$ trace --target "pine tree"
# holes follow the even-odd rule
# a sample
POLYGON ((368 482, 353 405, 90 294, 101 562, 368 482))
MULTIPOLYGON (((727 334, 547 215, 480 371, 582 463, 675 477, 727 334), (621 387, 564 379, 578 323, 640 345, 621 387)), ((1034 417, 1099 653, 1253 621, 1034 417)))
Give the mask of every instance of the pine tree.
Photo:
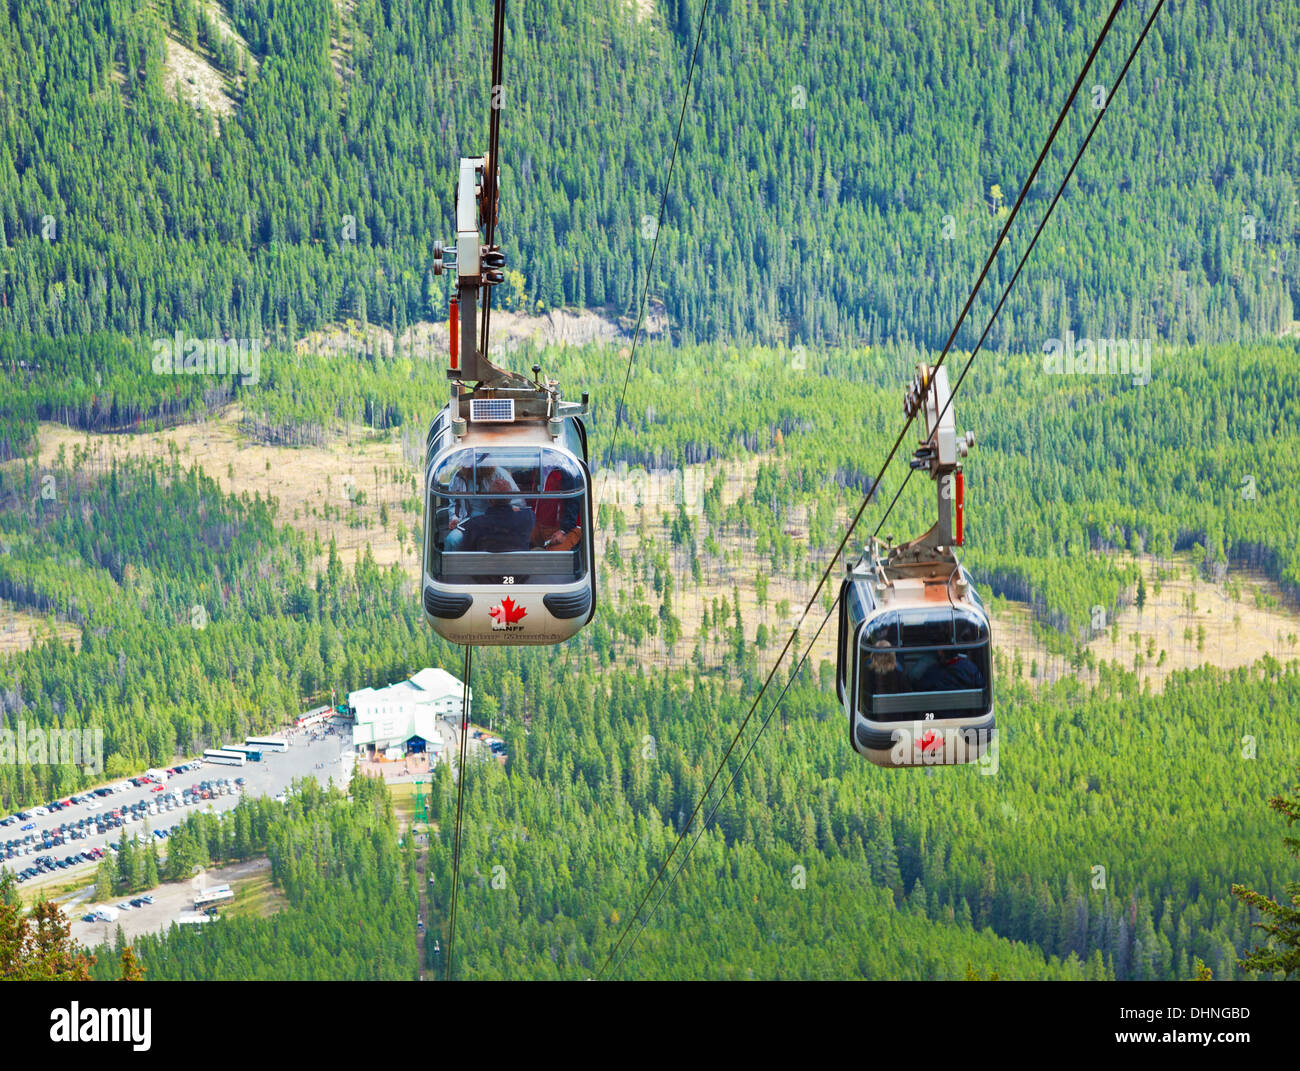
POLYGON ((143 888, 152 888, 159 883, 160 866, 155 839, 149 844, 144 856, 142 883, 143 888))
POLYGON ((101 902, 107 902, 115 896, 116 874, 112 854, 106 854, 100 863, 97 872, 94 896, 95 900, 101 902))
POLYGON ((5 871, 0 874, 0 980, 38 981, 59 980, 89 980, 94 958, 86 955, 71 939, 69 923, 57 905, 42 898, 38 899, 28 914, 24 913, 12 873, 5 871))
MULTIPOLYGON (((1300 881, 1291 881, 1284 886, 1291 905, 1281 903, 1239 884, 1232 885, 1232 894, 1261 913, 1265 921, 1253 923, 1254 927, 1263 930, 1271 939, 1265 944, 1254 948, 1237 962, 1246 971, 1266 973, 1281 973, 1287 978, 1300 973, 1300 881)), ((1273 797, 1268 802, 1270 808, 1282 814, 1290 829, 1300 818, 1300 785, 1296 785, 1293 797, 1273 797)), ((1288 854, 1300 861, 1300 837, 1284 835, 1283 840, 1288 854)))
POLYGON ((128 946, 122 950, 119 961, 121 970, 120 981, 138 981, 143 980, 145 972, 144 968, 140 963, 132 947, 128 946))
POLYGON ((123 894, 133 891, 136 866, 136 846, 133 838, 128 835, 127 829, 124 825, 120 836, 115 867, 115 894, 123 894))

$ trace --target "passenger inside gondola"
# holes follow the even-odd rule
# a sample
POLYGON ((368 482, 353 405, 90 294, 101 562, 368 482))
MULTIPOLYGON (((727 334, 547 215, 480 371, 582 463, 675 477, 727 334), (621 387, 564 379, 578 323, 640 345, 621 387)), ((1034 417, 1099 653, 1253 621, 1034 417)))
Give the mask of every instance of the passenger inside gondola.
MULTIPOLYGON (((582 497, 572 497, 545 497, 537 499, 535 505, 536 520, 531 539, 532 545, 538 549, 555 550, 572 550, 582 539, 582 497)), ((547 496, 557 496, 573 490, 578 486, 577 475, 558 465, 551 469, 545 480, 543 491, 547 496)))
POLYGON ((963 652, 952 650, 945 650, 940 652, 926 680, 929 690, 937 691, 963 689, 981 689, 984 683, 983 676, 979 668, 969 656, 963 652))
POLYGON ((966 653, 950 649, 908 652, 904 658, 903 674, 908 685, 902 690, 916 692, 935 692, 965 689, 978 689, 983 687, 983 676, 979 668, 966 653))
POLYGON ((518 492, 519 488, 504 470, 497 469, 482 490, 490 497, 470 501, 482 504, 482 512, 470 516, 448 538, 449 549, 498 553, 525 551, 529 550, 529 537, 534 525, 534 512, 519 498, 504 497, 518 492), (461 536, 456 547, 449 546, 453 535, 461 536))
POLYGON ((527 550, 532 521, 532 512, 521 497, 505 498, 501 496, 519 495, 521 489, 509 470, 504 466, 491 463, 486 455, 480 455, 476 467, 472 453, 467 453, 448 485, 450 496, 444 515, 446 528, 442 548, 447 552, 486 550, 491 548, 527 550), (521 546, 515 533, 527 523, 521 546))
POLYGON ((448 488, 452 494, 446 516, 447 530, 444 543, 444 550, 455 552, 462 549, 465 536, 463 526, 471 517, 483 513, 487 506, 487 500, 473 497, 479 490, 474 478, 474 467, 471 455, 467 454, 464 461, 457 471, 448 488))
POLYGON ((873 692, 877 694, 896 694, 907 690, 899 662, 887 640, 881 639, 873 644, 874 650, 869 659, 870 668, 875 677, 873 692))

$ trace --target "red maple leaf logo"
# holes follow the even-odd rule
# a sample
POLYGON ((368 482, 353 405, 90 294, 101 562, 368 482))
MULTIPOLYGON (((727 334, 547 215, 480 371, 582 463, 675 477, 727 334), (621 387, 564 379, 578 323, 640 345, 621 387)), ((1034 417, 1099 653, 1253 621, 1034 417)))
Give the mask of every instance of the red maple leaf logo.
POLYGON ((526 609, 515 604, 512 598, 506 596, 498 606, 490 608, 489 615, 499 624, 513 624, 522 619, 527 613, 526 609))
POLYGON ((932 730, 927 730, 921 738, 920 743, 922 752, 928 751, 932 748, 938 750, 942 745, 942 738, 932 730))

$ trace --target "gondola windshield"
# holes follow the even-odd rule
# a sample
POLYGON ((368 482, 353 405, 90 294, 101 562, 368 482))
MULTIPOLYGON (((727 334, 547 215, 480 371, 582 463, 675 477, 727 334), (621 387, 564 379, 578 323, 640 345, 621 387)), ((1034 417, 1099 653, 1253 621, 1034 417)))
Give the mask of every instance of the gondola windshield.
POLYGON ((431 479, 431 515, 435 523, 428 571, 446 584, 481 584, 486 576, 507 583, 571 583, 582 579, 588 573, 583 528, 586 513, 584 473, 575 459, 562 451, 543 448, 506 447, 489 450, 468 449, 452 452, 439 464, 431 479))
POLYGON ((988 626, 975 612, 947 608, 939 609, 903 610, 878 614, 860 632, 859 710, 872 721, 910 721, 930 715, 941 718, 979 717, 992 705, 988 626))

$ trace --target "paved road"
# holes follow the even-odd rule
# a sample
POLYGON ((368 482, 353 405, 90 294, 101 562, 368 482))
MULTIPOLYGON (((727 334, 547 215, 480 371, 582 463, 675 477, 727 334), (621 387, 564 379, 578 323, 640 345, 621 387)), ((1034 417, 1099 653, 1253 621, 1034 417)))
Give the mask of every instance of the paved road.
MULTIPOLYGON (((354 764, 349 727, 344 726, 332 734, 304 732, 280 734, 291 744, 287 752, 263 752, 263 761, 239 767, 205 763, 196 769, 169 778, 163 793, 152 793, 150 785, 95 799, 101 807, 91 809, 85 802, 29 821, 37 823, 34 830, 22 831, 23 821, 0 829, 0 844, 89 816, 100 815, 154 796, 181 791, 202 781, 241 777, 245 778, 244 792, 254 796, 274 796, 284 791, 294 779, 314 775, 323 786, 333 779, 336 785, 346 785, 354 764)), ((36 855, 50 855, 57 859, 120 841, 121 827, 102 835, 95 833, 81 840, 70 840, 47 851, 42 847, 30 855, 0 862, 0 866, 15 872, 28 868, 36 855)), ((173 810, 124 827, 130 833, 182 823, 195 808, 179 806, 173 810)), ((85 863, 28 881, 22 887, 25 891, 50 882, 60 882, 82 872, 93 870, 97 863, 85 863)), ((240 797, 232 794, 201 802, 197 808, 220 812, 234 808, 240 797)))

